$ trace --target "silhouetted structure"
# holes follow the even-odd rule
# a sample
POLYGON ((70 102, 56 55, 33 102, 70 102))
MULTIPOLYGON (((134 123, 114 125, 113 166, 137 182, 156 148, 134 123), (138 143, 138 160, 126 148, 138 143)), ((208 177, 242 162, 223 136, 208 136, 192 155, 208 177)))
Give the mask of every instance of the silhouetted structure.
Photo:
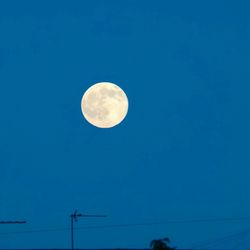
POLYGON ((24 224, 27 222, 25 221, 0 221, 0 224, 24 224))
POLYGON ((90 215, 78 213, 76 209, 73 214, 70 215, 71 219, 71 249, 73 250, 74 248, 74 222, 77 222, 79 217, 107 217, 104 215, 90 215))

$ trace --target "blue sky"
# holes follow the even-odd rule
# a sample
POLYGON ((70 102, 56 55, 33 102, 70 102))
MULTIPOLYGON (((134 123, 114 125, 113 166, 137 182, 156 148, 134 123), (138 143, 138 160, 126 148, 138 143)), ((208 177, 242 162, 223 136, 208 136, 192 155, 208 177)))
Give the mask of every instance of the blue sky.
MULTIPOLYGON (((3 234, 9 232, 69 227, 69 215, 75 208, 84 213, 99 213, 109 215, 104 219, 82 219, 76 225, 80 227, 195 219, 200 218, 239 217, 249 216, 250 141, 249 84, 250 32, 249 1, 174 1, 87 0, 83 1, 2 1, 0 5, 0 103, 1 107, 0 128, 0 219, 27 219, 28 225, 0 225, 0 248, 65 248, 70 246, 69 231, 62 231, 22 234, 3 234), (114 82, 124 89, 129 99, 129 112, 125 120, 119 125, 111 129, 99 129, 86 122, 81 114, 80 103, 84 91, 93 84, 101 81, 114 82)), ((147 247, 151 239, 169 236, 178 247, 186 247, 195 242, 215 238, 249 227, 249 221, 179 224, 172 224, 137 227, 78 230, 75 243, 77 248, 122 247, 147 247)))

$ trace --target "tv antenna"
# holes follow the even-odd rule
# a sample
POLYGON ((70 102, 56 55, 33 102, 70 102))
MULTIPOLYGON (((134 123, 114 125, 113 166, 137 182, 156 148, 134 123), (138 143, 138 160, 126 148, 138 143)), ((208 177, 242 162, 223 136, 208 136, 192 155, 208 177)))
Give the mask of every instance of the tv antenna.
POLYGON ((75 210, 70 216, 71 220, 71 249, 74 250, 74 222, 77 222, 79 217, 108 217, 105 215, 89 214, 82 214, 77 212, 79 211, 75 210))
POLYGON ((27 222, 25 221, 11 221, 7 220, 9 221, 0 221, 0 224, 24 224, 27 222))

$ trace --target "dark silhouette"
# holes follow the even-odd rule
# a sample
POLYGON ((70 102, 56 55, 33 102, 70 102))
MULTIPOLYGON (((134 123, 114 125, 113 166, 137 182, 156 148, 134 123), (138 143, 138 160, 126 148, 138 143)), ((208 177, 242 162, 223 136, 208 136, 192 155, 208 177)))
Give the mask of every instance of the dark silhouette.
POLYGON ((77 222, 79 217, 106 217, 106 215, 100 215, 82 214, 77 212, 77 210, 75 210, 74 213, 73 212, 70 216, 71 220, 71 249, 74 250, 74 222, 77 222))
POLYGON ((0 224, 24 224, 27 222, 25 221, 0 221, 0 224))
POLYGON ((170 247, 168 244, 170 243, 170 239, 166 237, 166 238, 156 240, 152 240, 150 244, 150 247, 154 250, 175 250, 175 248, 174 247, 170 247))

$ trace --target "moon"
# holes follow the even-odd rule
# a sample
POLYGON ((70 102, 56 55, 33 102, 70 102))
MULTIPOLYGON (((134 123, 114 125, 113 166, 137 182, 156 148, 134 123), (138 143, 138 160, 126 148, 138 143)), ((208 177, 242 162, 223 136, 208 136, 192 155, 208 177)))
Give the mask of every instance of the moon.
POLYGON ((87 89, 82 98, 81 103, 81 108, 83 115, 88 122, 93 125, 99 128, 110 128, 115 126, 122 122, 126 116, 128 111, 128 99, 124 91, 120 87, 113 83, 109 82, 101 82, 93 85, 87 89))

